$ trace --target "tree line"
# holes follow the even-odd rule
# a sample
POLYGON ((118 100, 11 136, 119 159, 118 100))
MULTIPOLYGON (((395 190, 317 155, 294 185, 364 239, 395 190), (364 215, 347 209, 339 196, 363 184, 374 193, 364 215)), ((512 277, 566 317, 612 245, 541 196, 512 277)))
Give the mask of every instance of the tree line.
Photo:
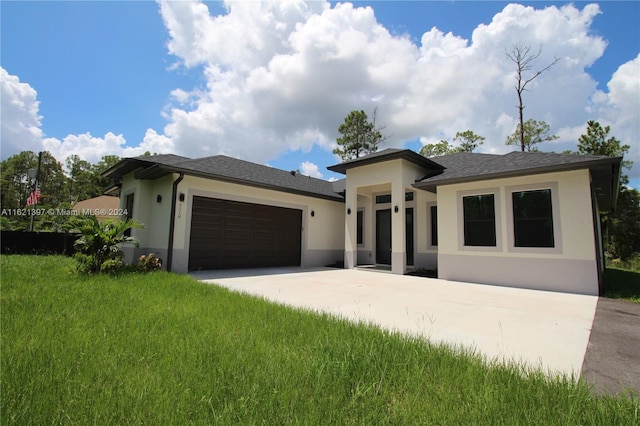
MULTIPOLYGON (((41 158, 38 179, 38 188, 41 194, 37 205, 31 206, 40 209, 70 209, 76 202, 101 195, 114 183, 100 175, 101 173, 121 160, 117 155, 104 155, 98 163, 92 164, 76 155, 65 158, 65 171, 62 164, 48 151, 43 151, 41 158)), ((25 214, 19 214, 21 210, 26 208, 27 199, 35 188, 35 178, 29 172, 38 169, 38 154, 31 151, 23 151, 6 159, 0 163, 0 208, 3 213, 0 220, 0 227, 5 230, 25 230, 29 228, 30 217, 25 214)), ((37 216, 34 229, 42 231, 61 231, 66 220, 63 216, 52 215, 37 216)))

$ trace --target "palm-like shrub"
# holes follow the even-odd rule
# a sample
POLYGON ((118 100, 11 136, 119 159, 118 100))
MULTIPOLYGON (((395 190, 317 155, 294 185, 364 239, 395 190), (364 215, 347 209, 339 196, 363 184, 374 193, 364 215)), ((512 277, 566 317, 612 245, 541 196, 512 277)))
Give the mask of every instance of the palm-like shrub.
POLYGON ((119 245, 126 244, 131 244, 138 247, 138 240, 126 234, 127 230, 134 228, 143 228, 142 224, 133 219, 122 220, 108 219, 99 223, 94 216, 82 218, 78 223, 81 235, 74 243, 77 252, 74 256, 78 263, 78 271, 90 274, 100 272, 106 272, 111 273, 119 271, 124 265, 122 260, 123 255, 119 245))

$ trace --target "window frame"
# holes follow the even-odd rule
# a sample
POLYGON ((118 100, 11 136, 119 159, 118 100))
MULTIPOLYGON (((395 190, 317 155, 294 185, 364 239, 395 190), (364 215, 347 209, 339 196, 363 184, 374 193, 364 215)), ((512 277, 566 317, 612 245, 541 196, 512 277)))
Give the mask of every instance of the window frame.
POLYGON ((434 246, 433 242, 433 221, 432 208, 436 208, 436 238, 438 237, 437 232, 437 202, 427 202, 426 206, 427 210, 427 250, 438 250, 438 240, 434 246))
POLYGON ((514 247, 539 248, 554 248, 555 244, 551 191, 550 189, 541 189, 539 190, 517 191, 511 193, 512 200, 513 216, 514 247), (524 217, 523 213, 527 212, 530 208, 523 206, 523 200, 530 206, 533 204, 531 200, 527 201, 523 199, 519 203, 517 197, 521 196, 525 198, 533 195, 540 195, 540 199, 535 202, 534 210, 540 213, 530 217, 524 217), (531 225, 535 228, 532 230, 531 225))
MULTIPOLYGON (((124 199, 124 203, 123 210, 126 210, 126 214, 123 215, 122 220, 126 220, 133 219, 133 214, 135 199, 135 191, 131 192, 125 194, 124 199)), ((124 236, 130 237, 132 234, 132 229, 130 228, 124 231, 124 236)))
POLYGON ((501 196, 500 188, 484 188, 471 190, 457 191, 456 197, 457 199, 458 251, 500 252, 503 251, 501 196), (494 213, 495 235, 496 246, 473 246, 465 244, 465 229, 464 206, 464 198, 479 195, 492 195, 494 202, 494 213))
POLYGON ((558 182, 545 182, 540 183, 505 187, 506 208, 507 220, 507 237, 508 251, 515 253, 534 253, 559 254, 563 252, 562 243, 562 231, 560 217, 560 206, 558 182), (539 191, 542 190, 550 190, 551 194, 551 214, 553 230, 554 247, 520 247, 515 245, 515 220, 513 200, 513 194, 520 192, 539 191))
POLYGON ((356 212, 356 245, 360 247, 365 245, 365 208, 358 208, 356 212), (358 217, 362 217, 360 226, 358 226, 358 217))

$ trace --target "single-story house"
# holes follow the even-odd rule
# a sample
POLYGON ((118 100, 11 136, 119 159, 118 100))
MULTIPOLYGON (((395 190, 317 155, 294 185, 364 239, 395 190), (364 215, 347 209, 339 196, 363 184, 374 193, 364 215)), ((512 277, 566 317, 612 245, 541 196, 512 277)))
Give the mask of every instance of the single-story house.
POLYGON ((345 179, 330 182, 221 155, 197 159, 171 155, 158 155, 123 159, 103 174, 117 180, 121 208, 144 223, 146 228, 132 230, 141 247, 127 251, 129 261, 141 254, 154 252, 163 258, 168 269, 179 272, 206 269, 290 266, 314 267, 344 262, 346 269, 367 265, 387 266, 392 273, 404 274, 413 269, 436 269, 440 279, 597 295, 604 265, 599 212, 613 210, 618 192, 621 158, 532 152, 512 152, 505 155, 458 153, 428 159, 410 150, 388 149, 332 166, 327 169, 346 175, 345 179))

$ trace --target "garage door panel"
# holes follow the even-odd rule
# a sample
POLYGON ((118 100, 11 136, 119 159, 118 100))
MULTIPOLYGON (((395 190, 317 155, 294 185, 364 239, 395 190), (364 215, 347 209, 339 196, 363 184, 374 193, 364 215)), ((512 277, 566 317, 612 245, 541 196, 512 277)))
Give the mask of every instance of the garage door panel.
POLYGON ((189 252, 189 269, 214 269, 282 266, 300 266, 301 246, 302 211, 278 207, 199 197, 193 197, 191 234, 189 252))

